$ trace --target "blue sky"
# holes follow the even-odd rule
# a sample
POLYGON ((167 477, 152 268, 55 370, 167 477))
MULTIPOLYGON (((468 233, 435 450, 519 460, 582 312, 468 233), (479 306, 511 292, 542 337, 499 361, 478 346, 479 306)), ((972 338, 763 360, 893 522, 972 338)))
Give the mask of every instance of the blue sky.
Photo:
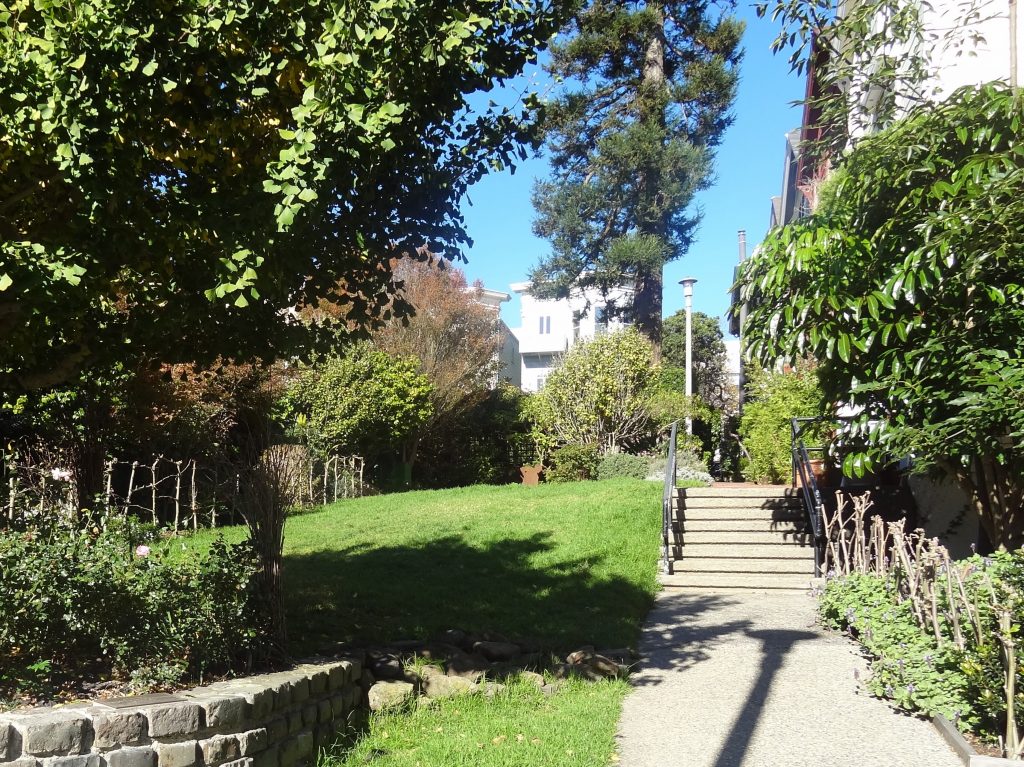
MULTIPOLYGON (((773 55, 769 47, 777 32, 772 21, 757 18, 751 6, 740 5, 738 12, 747 23, 740 83, 735 109, 735 121, 726 134, 717 154, 715 184, 695 200, 705 215, 691 252, 665 268, 664 310, 667 316, 683 306, 682 290, 677 281, 688 275, 699 279, 694 289, 694 309, 721 318, 728 307, 728 292, 737 258, 737 229, 747 230, 748 253, 767 231, 771 197, 781 191, 785 134, 800 123, 800 110, 790 104, 803 96, 803 79, 790 73, 785 54, 773 55)), ((514 175, 507 171, 491 174, 472 187, 462 209, 473 245, 466 253, 469 262, 461 265, 470 281, 481 280, 487 288, 508 292, 510 283, 525 280, 527 273, 547 251, 548 243, 531 235, 533 212, 529 197, 534 179, 548 175, 547 161, 542 157, 520 164, 514 175)), ((515 296, 502 310, 503 319, 513 328, 519 325, 519 307, 515 296)))

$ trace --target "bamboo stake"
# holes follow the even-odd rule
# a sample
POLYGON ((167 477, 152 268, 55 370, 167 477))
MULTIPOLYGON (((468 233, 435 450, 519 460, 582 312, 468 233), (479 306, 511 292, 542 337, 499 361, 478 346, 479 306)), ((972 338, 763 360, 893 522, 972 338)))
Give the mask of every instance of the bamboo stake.
POLYGON ((174 501, 175 505, 174 524, 174 535, 176 536, 179 529, 181 505, 180 499, 182 468, 181 469, 182 462, 176 459, 175 463, 177 471, 176 477, 175 494, 174 501))
POLYGON ((134 490, 134 484, 136 472, 138 465, 138 461, 133 461, 131 465, 126 502, 126 512, 131 508, 134 490))
POLYGON ((157 469, 159 460, 159 456, 153 462, 151 466, 151 498, 152 522, 154 525, 158 525, 157 507, 157 469))
POLYGON ((192 467, 191 472, 191 507, 193 526, 194 531, 198 531, 198 509, 197 498, 196 475, 196 462, 193 458, 191 462, 192 467))

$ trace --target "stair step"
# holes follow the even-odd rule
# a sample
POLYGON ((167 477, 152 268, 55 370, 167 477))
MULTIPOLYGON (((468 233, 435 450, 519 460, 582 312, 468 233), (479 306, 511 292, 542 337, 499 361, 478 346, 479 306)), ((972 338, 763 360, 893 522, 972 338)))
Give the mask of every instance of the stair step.
POLYGON ((685 557, 674 562, 675 572, 701 573, 754 574, 778 573, 801 574, 809 574, 813 572, 813 557, 803 557, 796 559, 762 558, 730 559, 685 557))
POLYGON ((800 560, 813 557, 813 547, 809 545, 800 545, 795 543, 735 544, 687 542, 684 536, 682 551, 684 559, 695 558, 713 558, 726 560, 733 559, 795 559, 800 560))
POLYGON ((677 500, 677 506, 688 509, 753 509, 767 511, 780 511, 799 510, 803 508, 801 498, 740 498, 698 497, 683 496, 677 500))
POLYGON ((721 509, 693 508, 689 507, 678 510, 677 514, 689 521, 698 520, 721 521, 755 520, 762 524, 768 524, 774 521, 784 522, 795 521, 806 521, 806 513, 801 509, 774 510, 757 508, 751 509, 739 509, 735 508, 721 509))
POLYGON ((745 532, 766 532, 776 534, 804 533, 807 526, 806 520, 798 518, 786 520, 717 518, 704 516, 691 517, 688 513, 684 518, 684 528, 687 534, 701 532, 724 532, 728 531, 745 532))
POLYGON ((706 573, 682 573, 678 571, 672 575, 662 574, 659 580, 664 587, 670 588, 716 591, 759 592, 807 592, 815 581, 811 574, 750 574, 706 573))
POLYGON ((751 530, 740 530, 695 528, 689 523, 685 523, 683 527, 683 545, 700 544, 770 545, 780 544, 801 547, 810 545, 813 536, 803 531, 759 529, 751 530))
POLYGON ((706 498, 770 498, 799 497, 799 490, 784 485, 770 486, 731 486, 727 484, 718 484, 711 487, 693 488, 686 488, 681 491, 688 497, 695 498, 699 497, 706 498))

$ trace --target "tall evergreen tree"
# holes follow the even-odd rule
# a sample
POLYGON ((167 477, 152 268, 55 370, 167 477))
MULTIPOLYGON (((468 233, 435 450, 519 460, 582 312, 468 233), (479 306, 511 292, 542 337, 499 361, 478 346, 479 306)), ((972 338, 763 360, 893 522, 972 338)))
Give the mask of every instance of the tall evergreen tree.
POLYGON ((690 207, 694 194, 711 183, 713 152, 732 119, 730 108, 735 96, 743 24, 717 4, 701 0, 683 2, 592 0, 574 17, 566 43, 553 47, 549 73, 567 86, 549 107, 545 134, 552 157, 552 179, 537 184, 534 191, 535 233, 550 240, 553 252, 532 271, 533 291, 540 297, 565 297, 574 289, 595 287, 605 294, 617 285, 633 283, 634 291, 630 306, 610 306, 611 312, 627 313, 643 334, 660 350, 663 265, 685 254, 701 214, 690 207))

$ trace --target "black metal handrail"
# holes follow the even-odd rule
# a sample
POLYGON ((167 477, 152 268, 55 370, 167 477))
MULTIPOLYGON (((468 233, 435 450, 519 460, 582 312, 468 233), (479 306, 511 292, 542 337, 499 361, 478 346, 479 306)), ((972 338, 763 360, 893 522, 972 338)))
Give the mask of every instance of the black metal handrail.
POLYGON ((670 575, 674 573, 674 568, 670 540, 672 529, 672 501, 673 495, 676 491, 677 462, 676 449, 678 422, 674 422, 671 426, 670 440, 665 472, 663 492, 663 522, 662 526, 663 548, 663 556, 665 573, 670 575))
MULTIPOLYGON (((792 457, 795 485, 798 479, 813 539, 815 577, 821 577, 825 546, 824 531, 824 506, 817 482, 811 467, 808 449, 800 436, 805 423, 817 419, 793 418, 791 422, 792 442, 792 457)), ((809 448, 813 450, 823 450, 823 448, 809 448)))

